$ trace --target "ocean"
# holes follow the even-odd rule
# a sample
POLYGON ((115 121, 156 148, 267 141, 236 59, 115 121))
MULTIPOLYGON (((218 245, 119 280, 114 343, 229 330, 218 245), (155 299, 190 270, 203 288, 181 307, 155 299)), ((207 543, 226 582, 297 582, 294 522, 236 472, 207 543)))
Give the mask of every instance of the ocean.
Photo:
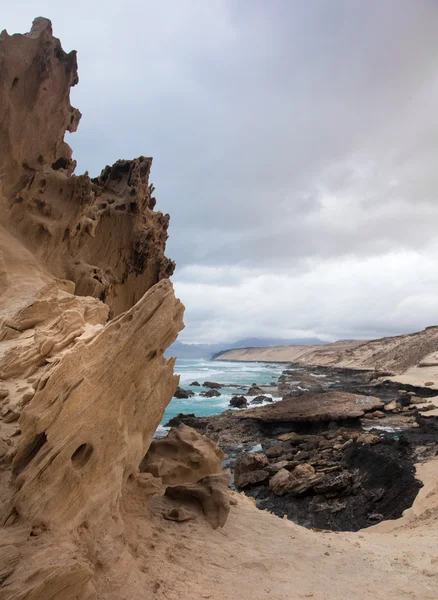
POLYGON ((205 381, 211 381, 223 384, 249 386, 253 383, 260 385, 276 384, 279 376, 285 368, 285 364, 274 364, 247 362, 236 362, 214 361, 202 359, 176 359, 175 372, 180 375, 180 387, 192 390, 196 394, 190 399, 172 399, 163 416, 162 425, 168 422, 168 420, 180 413, 193 413, 197 416, 209 416, 218 414, 229 408, 229 402, 232 396, 243 393, 235 387, 225 387, 220 389, 221 396, 214 398, 205 398, 199 394, 209 388, 190 386, 193 381, 198 381, 201 385, 205 381))

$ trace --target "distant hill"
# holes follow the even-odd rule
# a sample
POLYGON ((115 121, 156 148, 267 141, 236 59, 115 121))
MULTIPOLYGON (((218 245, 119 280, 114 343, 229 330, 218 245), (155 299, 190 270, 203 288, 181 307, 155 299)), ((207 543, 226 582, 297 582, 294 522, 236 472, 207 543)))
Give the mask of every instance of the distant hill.
POLYGON ((194 359, 210 359, 214 355, 221 352, 232 349, 253 348, 263 348, 272 346, 309 345, 321 345, 327 343, 317 338, 299 338, 292 340, 287 340, 276 338, 246 338, 238 341, 228 343, 204 344, 188 344, 178 341, 173 344, 166 350, 165 355, 167 357, 175 356, 179 358, 194 359))

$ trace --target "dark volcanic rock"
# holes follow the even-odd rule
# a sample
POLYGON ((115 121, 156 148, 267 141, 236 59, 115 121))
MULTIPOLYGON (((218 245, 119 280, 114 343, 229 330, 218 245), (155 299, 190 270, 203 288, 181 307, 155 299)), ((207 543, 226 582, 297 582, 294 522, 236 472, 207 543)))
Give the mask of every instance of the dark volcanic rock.
POLYGON ((194 392, 190 390, 186 390, 180 387, 178 387, 173 396, 174 397, 178 399, 187 399, 194 396, 194 392))
POLYGON ((351 419, 356 419, 363 416, 366 412, 383 406, 383 402, 377 397, 339 392, 329 392, 320 394, 309 394, 280 401, 274 404, 247 410, 239 414, 239 418, 254 419, 268 423, 281 422, 303 422, 336 421, 351 419))
POLYGON ((243 396, 235 396, 231 398, 230 402, 230 406, 234 408, 247 408, 247 399, 243 396))
POLYGON ((254 405, 258 404, 262 404, 264 402, 271 402, 273 401, 272 398, 264 395, 258 395, 260 396, 256 396, 253 400, 251 400, 250 404, 254 405))
POLYGON ((181 413, 178 414, 178 415, 170 419, 165 425, 167 427, 178 427, 181 423, 185 423, 186 419, 187 420, 193 419, 196 420, 197 418, 194 413, 187 414, 181 413))
POLYGON ((258 386, 254 384, 249 388, 249 389, 247 393, 248 396, 256 396, 262 394, 263 394, 263 390, 258 386))
POLYGON ((194 386, 199 387, 200 385, 200 383, 196 381, 195 381, 191 383, 190 386, 194 386))
POLYGON ((221 396, 221 393, 215 389, 210 389, 212 390, 201 392, 200 394, 201 396, 210 398, 213 397, 217 397, 221 396))
POLYGON ((203 383, 203 387, 207 387, 211 389, 219 389, 223 387, 223 385, 215 382, 206 381, 203 383))

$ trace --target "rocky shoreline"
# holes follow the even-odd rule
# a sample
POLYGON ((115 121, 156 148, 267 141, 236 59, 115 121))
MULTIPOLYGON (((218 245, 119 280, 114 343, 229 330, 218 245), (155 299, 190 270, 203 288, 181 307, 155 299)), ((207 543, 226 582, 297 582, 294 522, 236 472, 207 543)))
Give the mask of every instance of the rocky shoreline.
MULTIPOLYGON (((398 384, 384 379, 385 373, 324 367, 310 367, 292 364, 280 375, 276 386, 257 386, 282 400, 246 410, 228 410, 219 415, 207 417, 180 415, 169 422, 169 427, 183 423, 214 440, 228 456, 224 464, 231 469, 234 488, 255 499, 258 507, 307 527, 323 529, 356 531, 384 520, 398 518, 413 502, 421 486, 415 477, 415 464, 429 459, 438 453, 438 418, 427 415, 435 406, 436 391, 429 388, 398 384)), ((251 400, 247 390, 239 390, 239 396, 251 400)))

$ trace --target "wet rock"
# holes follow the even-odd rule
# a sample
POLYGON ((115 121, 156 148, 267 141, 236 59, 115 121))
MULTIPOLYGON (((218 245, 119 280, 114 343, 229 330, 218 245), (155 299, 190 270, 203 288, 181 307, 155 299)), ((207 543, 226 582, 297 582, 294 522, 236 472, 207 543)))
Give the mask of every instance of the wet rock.
POLYGON ((194 396, 194 392, 190 390, 186 390, 180 387, 178 387, 175 392, 173 397, 174 397, 178 399, 187 399, 194 396))
POLYGON ((200 385, 200 383, 196 381, 195 381, 191 383, 190 386, 199 387, 200 385))
POLYGON ((248 396, 254 396, 263 395, 263 390, 258 386, 254 384, 249 388, 249 389, 247 393, 248 396))
POLYGON ((178 501, 187 501, 197 500, 201 506, 208 522, 212 525, 213 529, 224 526, 230 510, 230 504, 228 488, 229 482, 229 473, 221 473, 202 478, 198 482, 184 485, 170 486, 166 488, 165 495, 178 501))
POLYGON ((205 391, 200 393, 201 396, 209 398, 213 397, 217 397, 221 396, 221 393, 216 389, 211 389, 207 391, 205 391))
POLYGON ((269 472, 265 470, 269 463, 268 459, 263 453, 241 453, 234 464, 234 481, 237 488, 242 489, 265 480, 269 477, 269 472))
POLYGON ((203 387, 206 387, 212 389, 219 389, 225 386, 222 386, 224 385, 214 382, 206 381, 203 383, 203 387))
POLYGON ((273 402, 273 400, 271 397, 263 395, 258 395, 260 396, 256 396, 250 403, 254 405, 259 404, 261 404, 265 402, 273 402))
POLYGON ((231 398, 229 405, 234 408, 247 408, 247 399, 243 396, 235 396, 231 398))

